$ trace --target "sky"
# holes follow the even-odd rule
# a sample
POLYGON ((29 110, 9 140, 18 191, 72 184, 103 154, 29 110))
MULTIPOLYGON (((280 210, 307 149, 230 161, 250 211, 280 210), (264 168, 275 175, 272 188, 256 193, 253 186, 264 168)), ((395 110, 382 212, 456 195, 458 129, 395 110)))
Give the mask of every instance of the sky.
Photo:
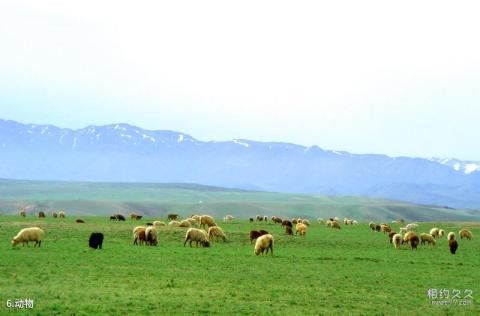
POLYGON ((0 118, 28 123, 49 124, 73 128, 123 122, 149 129, 181 131, 201 140, 226 140, 239 138, 263 141, 281 141, 357 153, 376 153, 394 156, 454 157, 466 160, 480 160, 480 54, 478 2, 424 1, 179 1, 161 2, 157 1, 0 1, 0 118))

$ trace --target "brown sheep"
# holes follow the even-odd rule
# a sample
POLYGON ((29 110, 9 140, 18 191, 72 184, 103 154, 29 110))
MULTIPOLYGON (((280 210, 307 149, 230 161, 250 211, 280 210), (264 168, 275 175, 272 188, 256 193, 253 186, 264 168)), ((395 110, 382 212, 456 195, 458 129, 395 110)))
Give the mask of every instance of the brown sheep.
POLYGON ((263 216, 257 215, 256 216, 256 220, 259 221, 263 221, 263 216))
POLYGON ((173 214, 171 213, 167 215, 168 222, 169 221, 177 220, 179 217, 179 215, 177 214, 173 214))
POLYGON ((416 234, 414 231, 410 231, 406 233, 403 239, 402 244, 404 243, 408 243, 411 239, 412 238, 417 235, 416 234))
POLYGON ((473 235, 472 232, 466 229, 461 229, 459 232, 459 236, 460 234, 461 239, 465 238, 469 240, 472 240, 473 239, 473 235))
POLYGON ((286 234, 289 235, 293 235, 292 228, 293 227, 287 227, 289 226, 285 227, 286 231, 286 234))
POLYGON ((217 226, 213 217, 208 215, 202 215, 200 218, 200 226, 204 228, 207 227, 217 226))
POLYGON ((40 211, 38 217, 41 218, 45 218, 46 217, 44 212, 42 211, 40 211))
POLYGON ((458 243, 455 239, 452 239, 448 240, 448 242, 451 254, 455 254, 458 248, 458 243))
POLYGON ((284 227, 288 227, 292 228, 293 226, 292 222, 288 220, 283 220, 282 223, 282 228, 284 227))
POLYGON ((376 224, 372 222, 371 223, 370 221, 369 226, 371 230, 375 231, 376 227, 376 224))
POLYGON ((390 243, 392 244, 392 240, 394 235, 398 233, 395 232, 390 232, 388 236, 389 236, 390 243))
POLYGON ((381 230, 381 225, 375 225, 375 230, 378 232, 382 231, 381 230))
POLYGON ((141 226, 138 226, 133 229, 133 239, 134 237, 133 245, 140 245, 147 244, 146 232, 146 228, 141 226))
POLYGON ((268 234, 268 232, 263 230, 259 231, 257 231, 253 230, 249 232, 249 237, 251 244, 253 241, 254 240, 263 235, 268 234))
POLYGON ((390 226, 386 224, 382 224, 381 227, 381 232, 388 233, 392 231, 391 227, 390 226))
POLYGON ((416 236, 414 236, 410 239, 410 243, 412 250, 416 250, 419 243, 419 239, 418 236, 414 235, 416 236))
POLYGON ((422 246, 423 245, 424 245, 426 241, 429 245, 436 245, 436 241, 434 237, 431 234, 423 233, 420 236, 422 246))

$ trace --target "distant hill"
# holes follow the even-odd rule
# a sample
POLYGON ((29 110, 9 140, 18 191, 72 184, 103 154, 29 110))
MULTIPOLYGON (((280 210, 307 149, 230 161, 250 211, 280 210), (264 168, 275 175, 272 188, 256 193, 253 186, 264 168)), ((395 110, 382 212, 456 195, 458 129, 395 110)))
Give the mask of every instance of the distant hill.
POLYGON ((145 184, 62 182, 0 180, 0 212, 6 214, 17 213, 21 207, 25 207, 30 215, 42 210, 47 211, 63 209, 70 215, 110 215, 115 212, 127 213, 135 211, 148 217, 163 217, 170 212, 180 213, 183 217, 193 213, 208 213, 220 218, 227 214, 231 214, 238 218, 248 218, 260 214, 269 216, 274 215, 285 217, 305 217, 313 219, 320 217, 326 218, 334 216, 345 217, 352 217, 358 220, 388 221, 399 218, 415 221, 480 221, 480 211, 454 209, 434 206, 420 205, 397 201, 349 196, 338 197, 321 195, 308 195, 245 191, 190 184, 145 184))
POLYGON ((261 142, 239 139, 221 142, 211 141, 204 142, 182 133, 170 131, 150 131, 126 124, 114 124, 102 126, 91 126, 76 130, 47 125, 22 124, 17 122, 0 120, 0 177, 20 179, 77 181, 193 183, 250 190, 314 194, 367 196, 409 201, 415 203, 443 205, 454 207, 480 208, 480 163, 453 159, 426 159, 367 154, 362 155, 339 151, 324 150, 317 146, 307 147, 287 143, 261 142))

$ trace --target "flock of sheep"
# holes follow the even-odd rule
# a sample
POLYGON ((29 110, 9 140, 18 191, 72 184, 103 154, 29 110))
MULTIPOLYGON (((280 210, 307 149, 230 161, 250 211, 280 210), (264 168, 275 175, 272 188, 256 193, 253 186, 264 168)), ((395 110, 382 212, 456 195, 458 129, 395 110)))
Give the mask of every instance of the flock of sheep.
MULTIPOLYGON (((417 234, 418 224, 412 223, 400 228, 400 232, 398 233, 393 231, 390 225, 384 223, 380 225, 370 222, 369 226, 371 230, 378 232, 388 233, 389 240, 393 245, 395 249, 399 250, 402 244, 410 244, 411 250, 416 250, 419 244, 425 245, 425 243, 434 246, 436 245, 436 239, 442 238, 445 234, 445 230, 435 227, 430 229, 429 233, 421 233, 419 237, 417 234)), ((455 254, 458 248, 458 241, 456 240, 456 236, 454 232, 449 232, 447 236, 448 243, 451 254, 455 254)), ((459 234, 461 239, 465 238, 468 240, 472 240, 473 236, 472 232, 466 229, 460 229, 459 234)), ((403 224, 404 220, 392 221, 395 223, 403 224)))
MULTIPOLYGON (((179 220, 179 214, 168 214, 167 218, 170 222, 155 221, 144 226, 136 226, 133 230, 133 245, 141 245, 156 246, 158 242, 158 228, 163 226, 188 228, 184 238, 184 248, 188 242, 191 248, 193 242, 203 247, 210 247, 210 242, 219 239, 226 241, 227 237, 222 228, 217 225, 214 218, 209 215, 190 215, 187 219, 179 220)), ((391 244, 398 250, 404 244, 409 244, 412 250, 417 249, 418 243, 436 246, 436 239, 441 238, 445 235, 445 231, 436 227, 430 229, 429 233, 422 233, 417 235, 418 224, 412 223, 400 228, 399 233, 393 231, 390 225, 384 223, 379 225, 371 222, 368 225, 372 231, 387 233, 391 244)), ((274 240, 273 235, 264 230, 251 230, 248 235, 251 243, 256 240, 254 251, 256 255, 273 253, 274 240)), ((293 235, 292 229, 295 224, 296 235, 305 236, 310 225, 310 220, 299 218, 287 220, 272 215, 271 222, 280 224, 285 230, 285 235, 293 235)), ((35 241, 35 246, 40 247, 45 234, 41 228, 35 227, 23 228, 12 240, 13 248, 20 243, 28 246, 28 242, 35 241)), ((89 246, 95 249, 101 249, 104 237, 101 232, 95 232, 90 235, 89 246)), ((321 217, 317 221, 320 225, 325 223, 328 228, 341 229, 340 219, 336 217, 324 221, 321 217)), ((455 254, 458 248, 458 244, 455 233, 449 232, 447 238, 451 254, 455 254)), ((465 238, 469 240, 473 239, 473 233, 466 229, 460 229, 459 234, 461 239, 465 238)), ((109 220, 118 221, 125 221, 125 217, 120 214, 111 215, 109 220)), ((344 217, 343 225, 358 225, 358 221, 344 217)), ((52 212, 52 217, 65 218, 65 211, 52 212)), ((256 215, 255 220, 259 222, 268 221, 267 216, 256 215)), ((129 217, 133 220, 140 220, 142 216, 132 212, 129 217)), ((234 221, 234 216, 228 215, 223 218, 224 222, 234 221)), ((39 212, 39 218, 45 218, 45 212, 39 212)), ((391 223, 404 224, 404 220, 398 220, 391 223)), ((25 217, 27 212, 20 210, 20 216, 25 217)), ((85 223, 83 219, 77 219, 75 223, 85 223)), ((254 218, 250 218, 250 222, 254 222, 254 218)))

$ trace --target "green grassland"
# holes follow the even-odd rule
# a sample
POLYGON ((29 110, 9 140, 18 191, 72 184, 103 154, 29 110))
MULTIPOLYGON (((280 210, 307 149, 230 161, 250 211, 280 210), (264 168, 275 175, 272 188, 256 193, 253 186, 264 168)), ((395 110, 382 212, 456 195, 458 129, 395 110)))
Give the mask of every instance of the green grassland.
POLYGON ((308 195, 246 191, 189 184, 155 184, 56 182, 34 181, 0 180, 0 214, 17 214, 20 208, 25 207, 30 214, 36 213, 40 210, 46 211, 64 209, 68 213, 82 216, 89 215, 109 215, 115 212, 126 214, 133 211, 148 217, 161 217, 170 212, 178 213, 187 216, 192 213, 207 213, 220 218, 229 213, 239 218, 253 217, 257 214, 308 218, 315 219, 319 217, 327 218, 332 216, 349 217, 364 221, 376 220, 389 221, 400 218, 412 221, 480 221, 480 210, 456 210, 438 206, 424 205, 381 199, 353 196, 342 196, 308 195))
MULTIPOLYGON (((189 314, 240 315, 349 315, 480 315, 479 297, 480 245, 478 237, 471 241, 460 240, 457 255, 449 254, 446 238, 440 239, 436 246, 420 246, 416 252, 403 245, 401 250, 394 250, 385 234, 371 231, 365 223, 333 230, 314 222, 305 237, 285 236, 280 226, 272 223, 250 223, 244 219, 229 223, 217 222, 228 234, 228 242, 214 242, 211 248, 183 247, 184 228, 161 228, 158 247, 132 246, 132 227, 158 218, 145 219, 140 221, 110 222, 106 216, 82 216, 86 224, 75 224, 75 216, 67 216, 66 220, 2 215, 0 219, 0 299, 5 303, 7 299, 30 298, 34 300, 34 310, 7 310, 4 305, 0 311, 1 315, 152 315, 156 314, 177 315, 189 314), (435 306, 426 295, 426 290, 431 289, 473 289, 473 304, 462 306, 435 306), (275 238, 274 256, 255 256, 247 235, 250 229, 267 229, 275 238), (23 227, 38 226, 47 232, 41 248, 16 246, 13 250, 9 240, 23 227), (94 231, 104 232, 104 250, 92 250, 87 247, 88 236, 94 231)), ((420 223, 418 232, 424 232, 435 226, 455 232, 464 227, 470 229, 475 236, 480 236, 480 224, 471 222, 420 223)))

